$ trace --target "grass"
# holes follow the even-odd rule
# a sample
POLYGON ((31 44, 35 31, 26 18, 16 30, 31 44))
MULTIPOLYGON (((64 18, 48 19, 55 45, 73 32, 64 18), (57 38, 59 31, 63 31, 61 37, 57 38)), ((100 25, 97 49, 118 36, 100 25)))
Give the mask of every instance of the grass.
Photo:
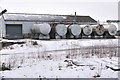
MULTIPOLYGON (((62 54, 58 54, 55 52, 52 54, 48 54, 50 53, 45 51, 43 52, 39 52, 39 51, 36 53, 32 53, 25 55, 27 54, 22 54, 18 55, 14 54, 16 55, 9 55, 9 57, 4 59, 2 62, 2 60, 0 61, 2 65, 3 63, 5 64, 5 68, 7 68, 11 69, 16 68, 20 66, 25 63, 26 63, 26 61, 32 62, 30 61, 35 60, 40 60, 38 61, 45 60, 58 60, 69 59, 84 58, 91 58, 95 57, 100 58, 105 58, 107 57, 111 59, 113 57, 117 57, 117 46, 109 46, 111 47, 107 46, 90 46, 92 47, 83 48, 75 49, 75 48, 71 50, 65 51, 66 52, 62 54)), ((39 45, 35 42, 33 42, 33 45, 39 45)), ((0 69, 1 70, 2 70, 2 66, 0 69)), ((5 54, 4 57, 6 56, 5 54)))

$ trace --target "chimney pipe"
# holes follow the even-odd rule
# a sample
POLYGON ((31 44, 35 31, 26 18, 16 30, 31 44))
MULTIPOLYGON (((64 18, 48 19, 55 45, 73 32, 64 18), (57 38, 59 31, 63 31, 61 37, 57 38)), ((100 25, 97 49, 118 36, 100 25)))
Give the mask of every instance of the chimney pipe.
POLYGON ((75 21, 76 19, 76 11, 75 13, 75 21))

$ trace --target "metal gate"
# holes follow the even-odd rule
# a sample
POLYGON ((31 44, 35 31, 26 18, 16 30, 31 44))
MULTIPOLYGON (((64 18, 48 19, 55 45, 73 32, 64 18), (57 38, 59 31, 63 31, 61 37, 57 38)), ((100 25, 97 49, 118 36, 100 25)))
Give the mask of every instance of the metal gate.
POLYGON ((6 24, 6 38, 10 39, 14 39, 23 38, 22 33, 22 24, 6 24))

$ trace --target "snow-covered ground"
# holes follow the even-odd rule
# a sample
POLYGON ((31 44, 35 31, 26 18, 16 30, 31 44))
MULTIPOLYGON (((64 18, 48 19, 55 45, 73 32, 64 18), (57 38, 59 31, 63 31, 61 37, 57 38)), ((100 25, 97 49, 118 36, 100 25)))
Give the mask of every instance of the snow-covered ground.
POLYGON ((1 61, 0 59, 1 66, 4 62, 6 67, 10 66, 11 70, 0 71, 0 75, 3 77, 8 78, 53 78, 97 78, 95 77, 102 78, 118 78, 118 71, 115 71, 108 67, 111 67, 117 70, 118 66, 118 55, 117 57, 118 51, 118 39, 109 39, 103 40, 105 39, 100 40, 98 39, 94 40, 90 39, 70 40, 34 40, 28 39, 24 39, 20 40, 4 40, 2 41, 13 42, 27 42, 24 44, 16 44, 6 47, 5 47, 0 51, 1 61), (34 43, 37 43, 35 46, 34 43))
MULTIPOLYGON (((119 45, 118 44, 118 39, 113 39, 109 40, 111 39, 105 40, 96 40, 92 39, 91 41, 91 39, 87 39, 73 40, 49 40, 51 41, 47 40, 48 41, 42 40, 34 40, 26 39, 24 40, 17 40, 15 41, 22 42, 26 42, 26 44, 19 44, 21 45, 16 44, 12 46, 5 48, 0 51, 0 54, 7 54, 22 53, 30 53, 35 52, 46 51, 59 50, 70 49, 79 48, 91 46, 98 46, 96 45, 101 46, 112 46, 110 45, 115 46, 119 45), (33 41, 34 42, 37 41, 38 45, 33 46, 32 43, 33 45, 33 41)), ((11 42, 16 42, 13 40, 4 40, 2 41, 11 42)))

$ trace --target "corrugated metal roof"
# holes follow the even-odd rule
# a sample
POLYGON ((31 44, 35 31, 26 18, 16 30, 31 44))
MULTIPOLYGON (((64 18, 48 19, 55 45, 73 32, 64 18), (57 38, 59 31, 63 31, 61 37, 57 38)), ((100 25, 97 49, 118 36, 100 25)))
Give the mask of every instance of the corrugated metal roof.
MULTIPOLYGON (((76 19, 77 22, 96 22, 94 19, 89 16, 76 16, 76 19)), ((69 16, 68 15, 67 20, 71 20, 71 22, 74 18, 75 20, 75 17, 73 16, 69 16)))
POLYGON ((48 15, 38 14, 29 14, 15 13, 7 13, 5 14, 4 15, 4 19, 7 20, 24 20, 37 21, 45 21, 58 20, 66 19, 66 17, 64 16, 48 15))
MULTIPOLYGON (((4 15, 4 19, 7 21, 74 21, 75 19, 75 17, 70 15, 57 15, 43 14, 33 14, 19 13, 5 13, 4 15)), ((97 22, 89 16, 76 16, 76 21, 81 22, 97 22)))

